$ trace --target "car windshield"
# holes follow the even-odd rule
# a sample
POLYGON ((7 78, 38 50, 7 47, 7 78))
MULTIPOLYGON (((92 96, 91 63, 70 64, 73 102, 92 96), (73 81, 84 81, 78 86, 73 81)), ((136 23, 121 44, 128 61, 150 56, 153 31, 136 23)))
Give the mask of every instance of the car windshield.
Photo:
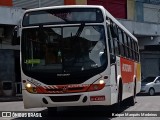
POLYGON ((143 82, 153 82, 154 81, 156 77, 146 77, 146 78, 141 81, 143 82))
POLYGON ((100 25, 93 26, 93 25, 88 26, 84 24, 82 24, 77 26, 55 27, 48 27, 28 28, 23 30, 22 33, 22 64, 23 69, 29 71, 57 73, 67 73, 84 71, 94 69, 100 68, 104 66, 107 60, 106 53, 105 36, 104 31, 104 27, 100 25))

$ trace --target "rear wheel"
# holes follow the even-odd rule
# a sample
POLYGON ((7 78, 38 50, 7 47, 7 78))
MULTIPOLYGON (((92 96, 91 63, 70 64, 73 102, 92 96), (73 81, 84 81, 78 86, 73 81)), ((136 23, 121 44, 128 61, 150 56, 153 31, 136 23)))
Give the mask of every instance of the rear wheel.
POLYGON ((154 88, 150 88, 148 94, 149 92, 150 97, 151 96, 155 95, 155 92, 154 88))
POLYGON ((133 96, 131 96, 130 101, 130 105, 133 106, 135 105, 136 101, 136 83, 135 81, 134 88, 133 96))

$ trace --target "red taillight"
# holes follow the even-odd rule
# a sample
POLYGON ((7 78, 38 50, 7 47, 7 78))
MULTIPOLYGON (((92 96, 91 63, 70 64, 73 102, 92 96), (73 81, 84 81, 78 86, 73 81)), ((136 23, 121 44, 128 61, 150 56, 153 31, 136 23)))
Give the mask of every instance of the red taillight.
POLYGON ((95 91, 103 89, 105 86, 105 84, 94 84, 90 85, 89 89, 86 91, 95 91))

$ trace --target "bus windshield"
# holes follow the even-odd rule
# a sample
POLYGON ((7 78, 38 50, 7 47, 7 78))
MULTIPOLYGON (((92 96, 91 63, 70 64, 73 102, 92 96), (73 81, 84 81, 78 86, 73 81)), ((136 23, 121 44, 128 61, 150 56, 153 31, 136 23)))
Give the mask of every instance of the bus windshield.
POLYGON ((104 67, 107 63, 105 39, 104 26, 100 25, 96 25, 94 26, 82 24, 80 25, 75 26, 55 27, 45 27, 29 28, 23 29, 22 34, 22 66, 24 70, 32 72, 32 71, 36 72, 57 73, 68 73, 85 71, 89 70, 96 69, 104 67))

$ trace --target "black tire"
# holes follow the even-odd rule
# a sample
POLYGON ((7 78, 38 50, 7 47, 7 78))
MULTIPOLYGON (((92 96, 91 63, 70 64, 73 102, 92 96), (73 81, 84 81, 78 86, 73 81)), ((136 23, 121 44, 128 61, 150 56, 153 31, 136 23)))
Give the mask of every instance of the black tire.
POLYGON ((130 97, 130 105, 133 106, 135 105, 136 101, 136 83, 135 81, 134 87, 134 91, 133 96, 130 97))
POLYGON ((120 80, 118 91, 118 99, 116 104, 115 105, 115 111, 120 112, 121 111, 122 99, 122 82, 120 80))
POLYGON ((150 88, 148 93, 150 96, 154 96, 155 95, 155 91, 154 88, 150 88))
POLYGON ((48 116, 56 116, 57 114, 57 107, 48 107, 48 116))

